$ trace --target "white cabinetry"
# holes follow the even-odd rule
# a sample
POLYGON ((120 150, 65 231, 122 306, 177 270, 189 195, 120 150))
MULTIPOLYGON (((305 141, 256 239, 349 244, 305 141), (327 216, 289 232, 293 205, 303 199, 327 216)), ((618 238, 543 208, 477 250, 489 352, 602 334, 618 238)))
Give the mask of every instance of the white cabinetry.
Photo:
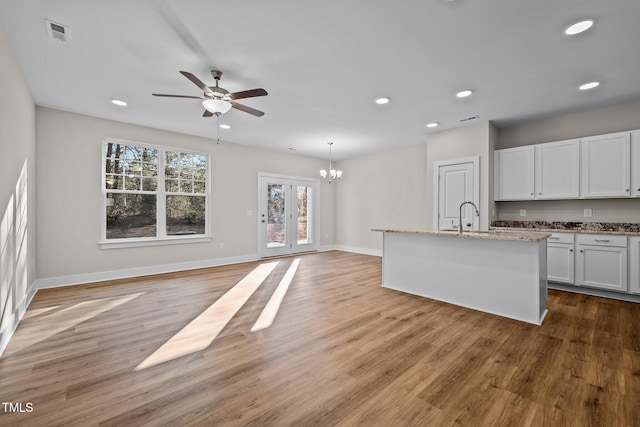
POLYGON ((631 182, 632 180, 631 188, 632 196, 640 197, 640 130, 636 130, 631 133, 631 182))
POLYGON ((640 294, 640 237, 629 237, 629 270, 630 274, 629 279, 629 291, 633 293, 640 294))
POLYGON ((579 179, 580 175, 579 162, 579 139, 575 139, 565 141, 555 142, 535 145, 535 199, 566 199, 579 197, 579 179))
POLYGON ((570 284, 574 284, 574 235, 570 233, 553 233, 547 240, 547 280, 550 281, 570 284))
POLYGON ((495 150, 495 190, 497 200, 513 200, 534 199, 534 145, 500 150, 495 150))
POLYGON ((612 134, 602 135, 584 138, 581 141, 580 153, 582 170, 580 191, 581 197, 613 197, 630 196, 630 168, 631 164, 630 143, 630 131, 612 134))
POLYGON ((612 236, 577 234, 576 239, 576 285, 626 292, 628 288, 627 273, 627 236, 612 236))

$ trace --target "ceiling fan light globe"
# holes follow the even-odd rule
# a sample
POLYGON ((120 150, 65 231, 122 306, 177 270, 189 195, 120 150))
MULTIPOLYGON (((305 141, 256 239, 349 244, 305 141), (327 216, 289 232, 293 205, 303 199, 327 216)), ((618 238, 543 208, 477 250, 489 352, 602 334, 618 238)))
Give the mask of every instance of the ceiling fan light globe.
POLYGON ((218 113, 223 114, 227 112, 231 109, 232 106, 229 102, 219 99, 210 98, 203 101, 202 104, 204 108, 214 114, 218 113))

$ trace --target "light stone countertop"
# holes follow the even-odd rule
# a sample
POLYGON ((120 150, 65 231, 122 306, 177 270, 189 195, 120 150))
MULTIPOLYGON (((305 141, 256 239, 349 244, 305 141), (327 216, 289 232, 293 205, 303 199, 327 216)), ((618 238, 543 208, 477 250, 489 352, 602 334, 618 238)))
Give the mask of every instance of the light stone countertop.
POLYGON ((490 227, 490 231, 499 232, 531 232, 554 233, 588 234, 607 235, 637 236, 640 236, 640 232, 628 231, 591 230, 575 229, 561 229, 541 228, 501 227, 490 227))
POLYGON ((499 240, 520 241, 535 242, 544 240, 552 235, 548 232, 510 231, 464 231, 463 233, 453 230, 446 230, 415 228, 375 228, 371 231, 380 232, 387 232, 413 234, 420 234, 441 236, 462 238, 481 239, 499 240))

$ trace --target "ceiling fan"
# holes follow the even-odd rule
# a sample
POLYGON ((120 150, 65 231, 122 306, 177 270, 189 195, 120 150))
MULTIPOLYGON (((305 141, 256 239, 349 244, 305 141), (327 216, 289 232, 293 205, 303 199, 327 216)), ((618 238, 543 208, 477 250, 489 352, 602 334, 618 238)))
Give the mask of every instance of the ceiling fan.
POLYGON ((162 94, 152 93, 153 96, 165 97, 184 98, 203 99, 202 103, 205 109, 203 117, 210 117, 214 115, 218 116, 227 112, 231 107, 259 117, 263 116, 265 113, 256 109, 235 102, 235 100, 253 97, 264 96, 268 94, 266 90, 261 88, 231 93, 219 86, 219 81, 223 74, 220 70, 212 70, 211 73, 216 82, 214 86, 208 87, 199 79, 194 75, 186 71, 180 71, 180 73, 190 80, 204 92, 204 97, 181 95, 162 94))

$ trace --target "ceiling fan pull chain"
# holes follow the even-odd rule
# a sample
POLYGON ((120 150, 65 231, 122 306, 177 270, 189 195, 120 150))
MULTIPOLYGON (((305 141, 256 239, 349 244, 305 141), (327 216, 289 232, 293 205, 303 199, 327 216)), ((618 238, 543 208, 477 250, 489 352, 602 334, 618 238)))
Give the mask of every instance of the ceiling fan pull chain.
POLYGON ((217 119, 217 144, 218 146, 220 142, 219 137, 219 133, 220 125, 219 121, 220 113, 216 113, 217 119))

